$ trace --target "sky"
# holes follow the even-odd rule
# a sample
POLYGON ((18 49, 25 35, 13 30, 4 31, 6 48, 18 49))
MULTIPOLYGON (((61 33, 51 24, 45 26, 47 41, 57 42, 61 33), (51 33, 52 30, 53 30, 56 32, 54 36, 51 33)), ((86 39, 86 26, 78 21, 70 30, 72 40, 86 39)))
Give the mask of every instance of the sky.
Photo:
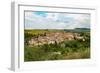
POLYGON ((34 12, 30 11, 25 11, 25 29, 68 29, 83 28, 90 28, 90 14, 82 14, 68 13, 56 13, 58 12, 54 13, 56 12, 51 12, 37 11, 34 12))

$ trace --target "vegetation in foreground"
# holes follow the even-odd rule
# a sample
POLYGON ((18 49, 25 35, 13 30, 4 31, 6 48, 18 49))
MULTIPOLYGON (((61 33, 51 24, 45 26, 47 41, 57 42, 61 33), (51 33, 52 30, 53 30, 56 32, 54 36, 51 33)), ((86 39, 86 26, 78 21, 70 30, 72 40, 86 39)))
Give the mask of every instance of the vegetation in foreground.
MULTIPOLYGON (((32 31, 25 31, 25 32, 24 36, 25 34, 24 48, 25 46, 24 51, 24 61, 37 61, 52 60, 60 60, 75 59, 83 59, 90 58, 90 33, 88 32, 76 32, 78 33, 85 38, 85 41, 79 40, 78 39, 74 40, 66 40, 59 43, 56 42, 52 44, 51 42, 51 44, 35 45, 30 46, 28 43, 28 39, 29 40, 34 37, 36 37, 36 38, 40 36, 40 35, 41 34, 50 32, 54 32, 52 31, 48 31, 44 30, 46 31, 36 30, 38 31, 34 30, 36 31, 32 30, 34 31, 30 30, 32 31)), ((41 36, 45 36, 46 35, 41 35, 41 36)))

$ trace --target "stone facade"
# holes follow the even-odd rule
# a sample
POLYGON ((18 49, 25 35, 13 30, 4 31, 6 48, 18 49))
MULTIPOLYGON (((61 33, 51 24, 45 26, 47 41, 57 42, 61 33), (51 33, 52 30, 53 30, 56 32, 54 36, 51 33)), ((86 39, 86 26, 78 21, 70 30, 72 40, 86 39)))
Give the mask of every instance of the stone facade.
POLYGON ((58 43, 62 42, 66 40, 70 40, 81 39, 84 41, 86 40, 81 36, 79 35, 81 34, 70 32, 49 32, 48 34, 47 32, 45 36, 40 36, 37 38, 33 38, 27 42, 31 45, 37 45, 50 44, 54 44, 55 42, 58 43))

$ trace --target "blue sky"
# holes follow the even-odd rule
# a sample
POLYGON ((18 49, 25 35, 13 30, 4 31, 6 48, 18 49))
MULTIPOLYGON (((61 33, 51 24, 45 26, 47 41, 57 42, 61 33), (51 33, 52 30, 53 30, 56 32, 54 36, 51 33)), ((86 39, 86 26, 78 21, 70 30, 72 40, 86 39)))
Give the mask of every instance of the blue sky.
POLYGON ((90 28, 90 15, 88 14, 78 14, 64 13, 58 13, 48 12, 39 11, 35 12, 25 12, 25 29, 67 29, 82 28, 90 28))
POLYGON ((32 13, 40 16, 45 17, 47 16, 47 12, 34 12, 32 13))

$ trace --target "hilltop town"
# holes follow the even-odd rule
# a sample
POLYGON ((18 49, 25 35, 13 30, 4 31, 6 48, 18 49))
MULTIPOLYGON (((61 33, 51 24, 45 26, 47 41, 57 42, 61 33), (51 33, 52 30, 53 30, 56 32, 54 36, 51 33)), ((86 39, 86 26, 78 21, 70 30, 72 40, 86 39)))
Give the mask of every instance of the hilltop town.
POLYGON ((38 45, 51 44, 59 43, 65 41, 76 40, 80 40, 85 41, 84 37, 82 35, 81 37, 79 33, 69 32, 48 32, 46 33, 42 33, 42 35, 40 35, 37 37, 32 37, 28 42, 28 43, 30 46, 34 45, 34 46, 38 45))

